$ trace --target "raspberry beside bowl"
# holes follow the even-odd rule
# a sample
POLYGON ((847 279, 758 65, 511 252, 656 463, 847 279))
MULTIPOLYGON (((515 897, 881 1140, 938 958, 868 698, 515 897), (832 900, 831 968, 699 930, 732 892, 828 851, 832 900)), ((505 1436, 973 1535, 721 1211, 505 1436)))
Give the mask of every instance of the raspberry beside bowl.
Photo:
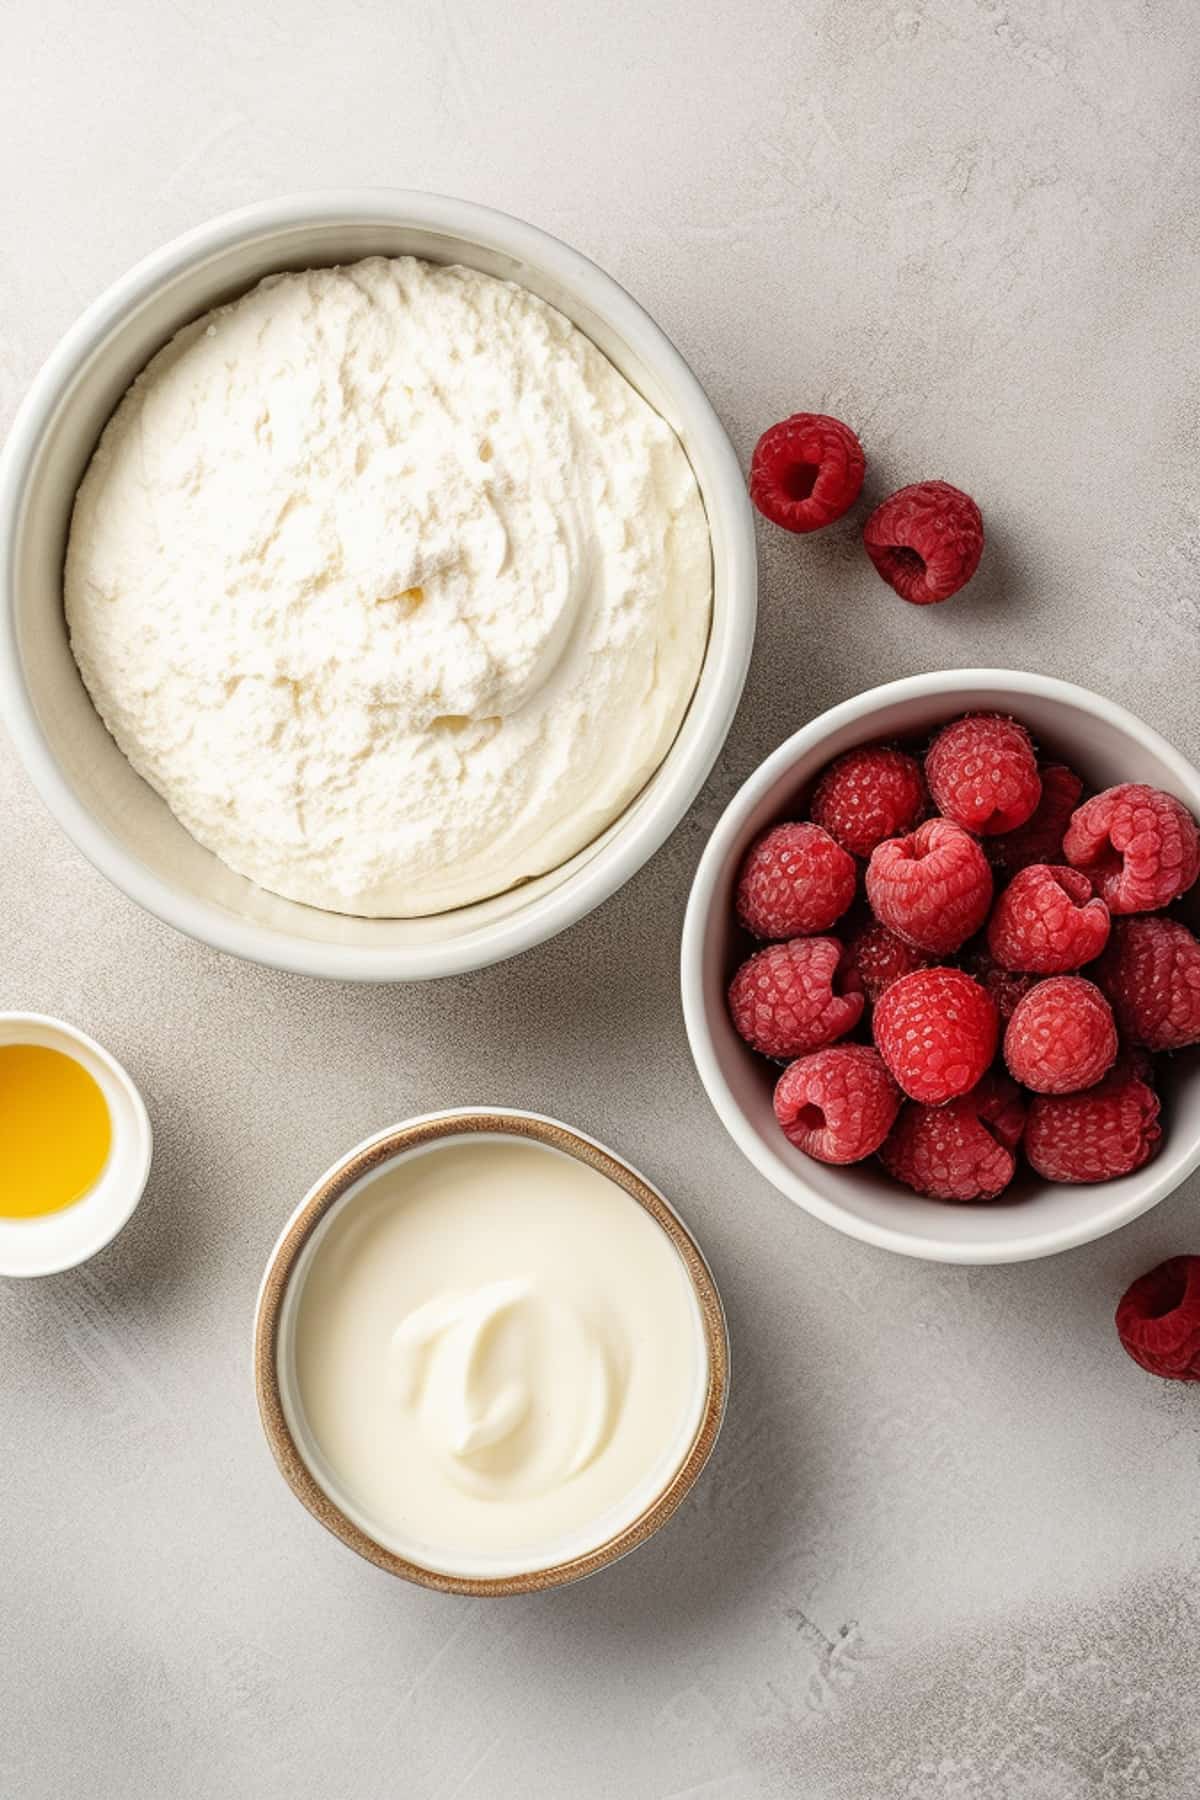
POLYGON ((694 879, 683 931, 681 973, 684 1017, 697 1070, 724 1126, 752 1163, 779 1191, 828 1224, 874 1245, 930 1260, 975 1264, 1026 1260, 1054 1253, 1106 1234, 1136 1217, 1174 1189, 1200 1162, 1200 1055, 1178 1058, 1164 1087, 1164 1140, 1157 1157, 1131 1176, 1092 1186, 1047 1183, 1024 1173, 1000 1201, 955 1205, 924 1199, 897 1186, 874 1162, 838 1168, 817 1163, 785 1141, 772 1112, 773 1070, 739 1039, 729 1019, 724 990, 747 945, 733 918, 733 890, 740 862, 753 839, 770 824, 785 818, 824 767, 845 750, 877 740, 920 736, 968 711, 996 711, 1014 716, 1029 727, 1046 758, 1060 757, 1081 772, 1093 789, 1132 780, 1164 788, 1200 817, 1200 773, 1157 733, 1115 703, 1080 687, 1048 677, 1004 670, 951 670, 909 678, 867 691, 819 716, 787 740, 754 772, 731 801, 712 835, 694 879))

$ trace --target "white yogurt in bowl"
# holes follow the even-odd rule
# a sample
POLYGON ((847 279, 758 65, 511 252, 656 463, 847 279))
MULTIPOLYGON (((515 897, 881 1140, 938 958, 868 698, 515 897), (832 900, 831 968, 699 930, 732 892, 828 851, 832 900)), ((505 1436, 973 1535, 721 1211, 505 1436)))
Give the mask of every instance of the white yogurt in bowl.
POLYGON ((719 1425, 726 1387, 727 1351, 719 1300, 699 1250, 665 1200, 616 1157, 563 1126, 522 1113, 443 1114, 381 1134, 339 1165, 308 1197, 276 1247, 261 1294, 256 1361, 260 1403, 270 1445, 298 1496, 336 1534, 385 1568, 431 1585, 484 1594, 558 1585, 615 1559, 661 1524, 700 1472, 719 1425))

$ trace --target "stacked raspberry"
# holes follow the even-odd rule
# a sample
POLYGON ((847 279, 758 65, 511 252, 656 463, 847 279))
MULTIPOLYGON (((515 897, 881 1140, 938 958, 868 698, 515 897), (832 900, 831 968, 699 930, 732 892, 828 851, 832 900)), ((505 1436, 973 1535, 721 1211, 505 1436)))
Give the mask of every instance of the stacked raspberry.
POLYGON ((1094 1182, 1132 1173, 1155 1153, 1161 1134, 1151 1055, 1200 1044, 1200 943, 1183 921, 1163 914, 1200 875, 1200 831, 1174 797, 1141 784, 1121 784, 1085 800, 1081 778, 1061 763, 1040 763, 1028 731, 1013 719, 978 713, 953 721, 920 754, 884 743, 852 750, 828 766, 812 789, 808 820, 776 824, 750 848, 735 894, 739 924, 764 944, 736 971, 728 995, 733 1024, 755 1051, 786 1064, 775 1091, 775 1113, 787 1139, 816 1160, 843 1165, 877 1155, 893 1177, 925 1196, 948 1201, 993 1200, 1012 1182, 1020 1154, 1047 1181, 1094 1182))

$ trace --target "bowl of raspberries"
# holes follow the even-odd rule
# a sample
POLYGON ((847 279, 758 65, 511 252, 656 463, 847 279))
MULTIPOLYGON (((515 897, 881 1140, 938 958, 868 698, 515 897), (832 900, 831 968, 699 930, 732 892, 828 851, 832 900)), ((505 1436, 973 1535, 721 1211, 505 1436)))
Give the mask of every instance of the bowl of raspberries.
POLYGON ((949 671, 898 681, 838 705, 791 737, 743 784, 714 831, 695 877, 681 946, 684 1014, 697 1069, 722 1121, 751 1161, 783 1193, 826 1222, 871 1243, 920 1257, 970 1263, 1016 1261, 1062 1250, 1117 1228, 1165 1196, 1200 1162, 1200 774, 1160 736, 1116 704, 1064 681, 1011 671, 949 671))

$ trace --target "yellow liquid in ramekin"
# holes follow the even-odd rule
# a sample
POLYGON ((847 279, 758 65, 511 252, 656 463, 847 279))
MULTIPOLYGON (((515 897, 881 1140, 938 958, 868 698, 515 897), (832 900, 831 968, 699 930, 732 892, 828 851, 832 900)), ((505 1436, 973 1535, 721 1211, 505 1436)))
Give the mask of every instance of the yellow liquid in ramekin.
POLYGON ((0 1218, 33 1218, 61 1210, 85 1196, 101 1175, 111 1150, 112 1128, 108 1106, 96 1081, 74 1058, 55 1049, 31 1044, 0 1044, 0 1218))

